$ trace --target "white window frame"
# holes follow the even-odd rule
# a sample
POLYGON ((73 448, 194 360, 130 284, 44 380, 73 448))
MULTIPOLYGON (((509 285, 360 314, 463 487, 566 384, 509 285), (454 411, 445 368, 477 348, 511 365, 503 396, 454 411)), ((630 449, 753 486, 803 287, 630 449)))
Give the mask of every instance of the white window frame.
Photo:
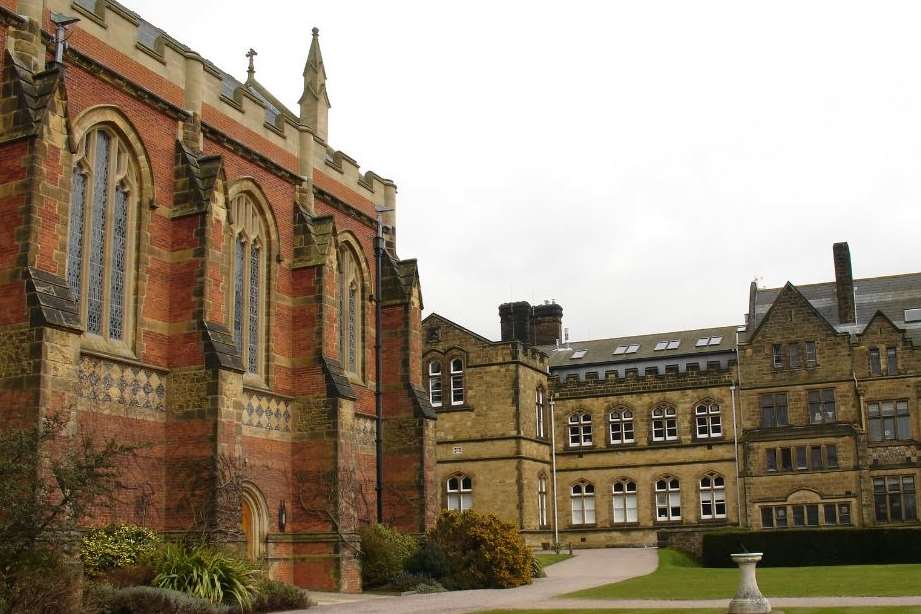
POLYGON ((538 522, 540 527, 544 527, 548 526, 547 517, 547 477, 541 474, 538 478, 538 522))
POLYGON ((658 479, 655 484, 656 522, 662 522, 681 521, 681 499, 680 480, 672 476, 666 476, 658 479))
POLYGON ((700 519, 725 519, 727 510, 725 480, 722 475, 715 473, 708 473, 699 480, 700 519))
POLYGON ((430 360, 428 367, 429 391, 429 400, 432 407, 442 407, 443 403, 443 384, 442 380, 443 374, 440 360, 430 360), (437 393, 437 401, 436 398, 436 391, 437 393))
POLYGON ((446 506, 449 511, 459 511, 463 512, 472 509, 473 499, 472 477, 462 474, 458 474, 448 478, 446 482, 446 506))
POLYGON ((571 499, 571 518, 573 526, 577 526, 594 525, 596 522, 595 505, 595 494, 594 485, 589 482, 582 481, 572 485, 570 493, 571 499))
POLYGON ((676 441, 678 437, 677 409, 669 405, 659 405, 651 411, 652 441, 676 441))
POLYGON ((625 408, 612 410, 609 414, 609 442, 613 445, 621 445, 635 442, 635 425, 633 412, 625 408))
POLYGON ((720 405, 711 400, 706 400, 697 404, 695 408, 695 422, 696 436, 698 439, 719 438, 723 437, 720 405))
POLYGON ((569 416, 567 421, 568 429, 568 439, 569 447, 591 447, 593 444, 593 437, 591 419, 591 415, 587 412, 577 412, 569 416))
POLYGON ((545 419, 544 392, 543 388, 538 387, 536 393, 535 417, 536 423, 536 438, 546 438, 545 424, 544 419, 545 419))
POLYGON ((463 405, 465 401, 464 374, 464 362, 462 358, 457 357, 450 360, 450 366, 451 400, 451 406, 463 405))
POLYGON ((635 481, 628 479, 622 479, 612 483, 612 523, 616 525, 638 523, 638 511, 637 488, 635 481))

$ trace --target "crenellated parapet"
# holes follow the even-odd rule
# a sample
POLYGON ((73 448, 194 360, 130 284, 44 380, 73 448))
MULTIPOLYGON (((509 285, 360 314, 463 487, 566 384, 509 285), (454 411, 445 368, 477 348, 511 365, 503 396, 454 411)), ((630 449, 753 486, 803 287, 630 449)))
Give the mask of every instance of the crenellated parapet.
POLYGON ((551 391, 561 399, 574 398, 596 397, 693 388, 705 388, 731 385, 735 380, 736 370, 734 360, 727 367, 700 369, 690 367, 686 372, 672 373, 641 373, 629 370, 622 376, 613 370, 605 371, 605 376, 601 379, 595 371, 587 373, 584 379, 580 379, 578 374, 568 374, 563 379, 558 375, 551 376, 549 380, 551 391))

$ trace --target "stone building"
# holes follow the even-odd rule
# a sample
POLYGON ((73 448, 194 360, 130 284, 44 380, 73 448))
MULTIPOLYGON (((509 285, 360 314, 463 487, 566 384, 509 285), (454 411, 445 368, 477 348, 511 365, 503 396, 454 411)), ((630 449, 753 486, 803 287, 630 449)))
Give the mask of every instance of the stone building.
POLYGON ((509 303, 499 306, 501 342, 491 342, 436 314, 424 319, 423 369, 430 373, 428 389, 438 415, 438 480, 442 506, 490 510, 516 524, 532 544, 559 541, 577 546, 650 545, 669 540, 691 543, 704 531, 729 525, 771 530, 805 527, 917 525, 916 487, 921 466, 919 404, 921 392, 921 273, 854 280, 847 243, 834 245, 834 282, 769 289, 750 287, 749 312, 741 325, 574 342, 563 341, 561 305, 509 303), (455 356, 464 378, 451 380, 455 356))
POLYGON ((242 82, 117 2, 101 0, 0 0, 0 44, 4 49, 0 135, 0 417, 5 427, 34 424, 42 415, 63 412, 72 419, 69 434, 89 433, 143 446, 122 477, 127 486, 115 504, 96 510, 87 523, 138 522, 178 536, 194 531, 241 544, 252 558, 265 560, 274 577, 315 588, 360 590, 354 543, 358 526, 375 517, 375 395, 380 382, 383 411, 383 518, 407 531, 423 531, 438 508, 434 489, 435 421, 424 392, 420 362, 420 287, 415 261, 397 258, 395 185, 329 147, 326 74, 316 31, 305 36, 303 90, 297 110, 288 109, 257 80, 252 52, 247 78, 242 82), (385 226, 380 295, 375 294, 374 242, 380 215, 385 226), (53 37, 60 14, 78 19, 60 57, 53 37), (375 339, 375 309, 380 303, 382 338, 375 339), (375 344, 386 358, 380 374, 375 370, 375 344))

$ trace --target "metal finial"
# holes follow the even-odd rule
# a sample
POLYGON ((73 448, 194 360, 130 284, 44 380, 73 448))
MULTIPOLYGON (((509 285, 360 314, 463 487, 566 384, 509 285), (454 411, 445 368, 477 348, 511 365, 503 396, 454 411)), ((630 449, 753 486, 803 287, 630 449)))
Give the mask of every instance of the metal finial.
POLYGON ((315 27, 313 27, 312 30, 313 37, 318 37, 319 32, 319 28, 315 27))
POLYGON ((254 65, 254 57, 259 54, 253 49, 251 47, 246 54, 245 54, 249 61, 248 70, 247 68, 248 75, 252 76, 255 72, 254 65))

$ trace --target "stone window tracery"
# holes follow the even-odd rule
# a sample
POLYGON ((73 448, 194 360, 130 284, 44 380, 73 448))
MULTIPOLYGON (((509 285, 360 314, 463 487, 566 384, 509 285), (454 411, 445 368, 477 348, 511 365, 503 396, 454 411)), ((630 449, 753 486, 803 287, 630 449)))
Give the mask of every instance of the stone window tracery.
POLYGON ((341 366, 348 373, 357 378, 361 377, 363 366, 363 309, 361 269, 354 251, 347 245, 343 244, 339 249, 338 276, 339 302, 339 350, 341 366))
POLYGON ((102 124, 89 129, 78 143, 71 182, 71 205, 69 215, 67 270, 66 278, 75 297, 79 301, 81 317, 89 334, 99 343, 129 349, 132 341, 133 274, 136 238, 132 229, 136 227, 139 185, 138 168, 128 143, 108 125, 102 124))

